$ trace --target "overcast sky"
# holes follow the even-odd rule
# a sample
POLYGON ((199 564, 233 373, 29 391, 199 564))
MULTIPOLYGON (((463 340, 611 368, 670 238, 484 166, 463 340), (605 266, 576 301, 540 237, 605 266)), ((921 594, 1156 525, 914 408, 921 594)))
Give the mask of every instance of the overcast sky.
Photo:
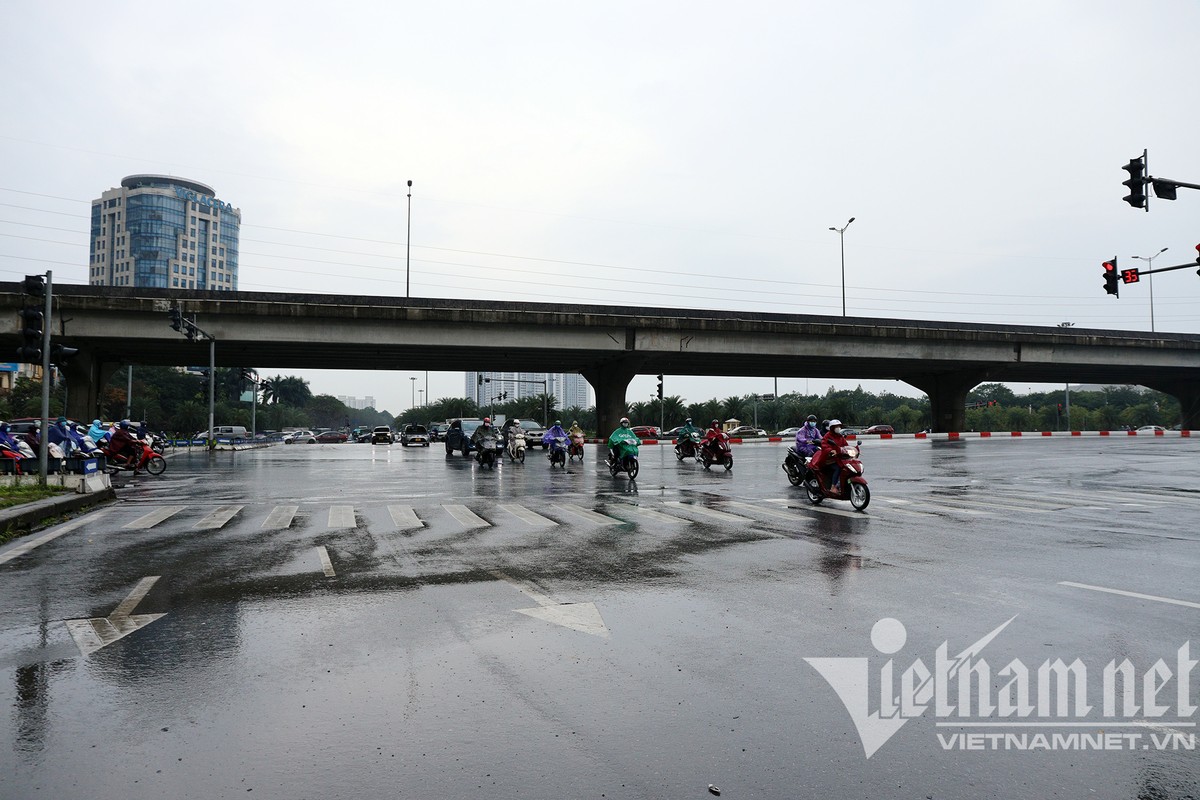
MULTIPOLYGON (((133 173, 167 173, 201 181, 242 211, 239 289, 404 296, 407 181, 412 180, 411 295, 536 300, 841 315, 839 227, 856 217, 845 233, 846 305, 849 315, 1150 330, 1149 283, 1124 287, 1119 300, 1103 293, 1100 263, 1116 254, 1123 269, 1167 246, 1156 267, 1193 262, 1200 237, 1200 191, 1181 189, 1175 203, 1151 197, 1149 214, 1124 204, 1121 165, 1148 148, 1151 174, 1200 184, 1195 56, 1200 10, 1195 0, 966 3, 810 2, 411 3, 216 2, 202 3, 9 3, 0 35, 0 274, 7 280, 52 268, 55 283, 87 283, 89 202, 133 173)), ((415 372, 306 372, 316 393, 370 395, 394 414, 409 406, 415 372)), ((1157 276, 1152 314, 1158 331, 1200 332, 1200 278, 1190 268, 1157 276)), ((667 392, 693 400, 774 389, 770 380, 668 379, 667 392)), ((462 395, 462 373, 431 374, 433 397, 462 395)), ((779 391, 823 390, 830 383, 816 375, 780 380, 779 391)), ((654 378, 636 378, 629 399, 649 398, 654 378)), ((920 394, 901 383, 865 383, 868 389, 920 394)))

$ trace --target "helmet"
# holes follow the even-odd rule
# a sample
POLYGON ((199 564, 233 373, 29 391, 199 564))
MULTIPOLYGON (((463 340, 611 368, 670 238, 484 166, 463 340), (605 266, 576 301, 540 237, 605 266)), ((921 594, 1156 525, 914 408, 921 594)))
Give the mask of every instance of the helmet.
POLYGON ((101 426, 101 420, 97 419, 94 419, 92 425, 97 426, 97 427, 101 426))
POLYGON ((715 419, 714 419, 710 421, 710 426, 714 427, 720 425, 719 420, 715 419))
POLYGON ((485 417, 483 421, 484 424, 490 424, 491 420, 490 421, 490 417, 485 417))
POLYGON ((578 424, 577 420, 573 420, 572 424, 573 426, 577 426, 578 424))
POLYGON ((630 420, 626 417, 622 417, 619 424, 623 427, 630 427, 630 420))
POLYGON ((811 414, 807 417, 807 422, 817 422, 817 418, 815 415, 811 414))
POLYGON ((561 420, 556 420, 555 422, 555 426, 557 426, 561 427, 562 423, 561 420))
POLYGON ((122 429, 127 429, 130 424, 127 420, 124 420, 120 421, 119 426, 122 429))
POLYGON ((520 423, 520 419, 514 417, 511 421, 512 425, 519 425, 520 423))
POLYGON ((841 427, 844 425, 840 420, 834 419, 830 420, 828 426, 830 430, 836 427, 841 427))
POLYGON ((686 418, 685 423, 690 425, 692 422, 693 421, 691 417, 687 417, 689 418, 686 418))

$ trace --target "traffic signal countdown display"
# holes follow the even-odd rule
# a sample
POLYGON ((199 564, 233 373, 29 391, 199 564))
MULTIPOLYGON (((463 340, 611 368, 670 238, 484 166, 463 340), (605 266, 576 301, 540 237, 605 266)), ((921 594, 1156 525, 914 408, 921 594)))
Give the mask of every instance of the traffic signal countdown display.
POLYGON ((1135 283, 1140 281, 1140 272, 1138 268, 1129 268, 1122 270, 1121 275, 1122 282, 1125 284, 1135 283))

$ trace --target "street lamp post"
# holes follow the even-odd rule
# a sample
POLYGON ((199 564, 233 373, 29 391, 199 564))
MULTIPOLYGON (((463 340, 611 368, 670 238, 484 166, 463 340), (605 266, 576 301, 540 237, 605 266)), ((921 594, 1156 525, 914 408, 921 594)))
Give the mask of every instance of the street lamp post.
POLYGON ((407 221, 406 244, 406 298, 409 298, 409 276, 411 225, 411 194, 412 180, 407 180, 408 192, 408 206, 407 221))
POLYGON ((410 378, 412 392, 410 404, 410 408, 415 409, 415 403, 416 393, 415 386, 417 378, 414 376, 410 378))
POLYGON ((841 249, 841 272, 842 294, 842 310, 843 316, 846 316, 846 300, 845 277, 844 240, 844 232, 855 219, 855 217, 851 217, 842 228, 832 227, 828 229, 839 233, 841 249))
MULTIPOLYGON (((1155 328, 1153 302, 1153 279, 1152 274, 1147 275, 1149 290, 1151 331, 1154 332, 1155 328)), ((1153 260, 1166 251, 1169 247, 1164 247, 1152 256, 1146 257, 1134 255, 1132 258, 1147 261, 1151 271, 1153 268, 1153 260)))

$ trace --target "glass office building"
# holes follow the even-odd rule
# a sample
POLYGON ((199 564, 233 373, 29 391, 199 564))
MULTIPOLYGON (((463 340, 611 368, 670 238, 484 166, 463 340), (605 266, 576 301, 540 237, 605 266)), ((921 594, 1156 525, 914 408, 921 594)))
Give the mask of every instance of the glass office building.
POLYGON ((216 198, 214 189, 195 181, 162 175, 135 175, 124 178, 119 188, 110 189, 92 203, 89 279, 90 285, 228 290, 237 290, 238 252, 241 211, 216 198))

